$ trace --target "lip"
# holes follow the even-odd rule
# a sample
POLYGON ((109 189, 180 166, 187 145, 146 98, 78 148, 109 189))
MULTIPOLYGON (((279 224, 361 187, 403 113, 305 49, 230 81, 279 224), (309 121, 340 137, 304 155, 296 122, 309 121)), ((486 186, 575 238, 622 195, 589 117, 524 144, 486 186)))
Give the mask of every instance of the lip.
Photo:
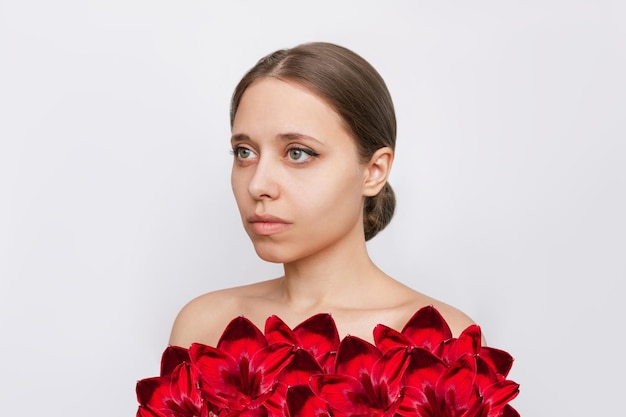
POLYGON ((255 234, 267 236, 282 232, 291 226, 291 222, 276 216, 270 215, 252 215, 247 218, 248 223, 255 234))

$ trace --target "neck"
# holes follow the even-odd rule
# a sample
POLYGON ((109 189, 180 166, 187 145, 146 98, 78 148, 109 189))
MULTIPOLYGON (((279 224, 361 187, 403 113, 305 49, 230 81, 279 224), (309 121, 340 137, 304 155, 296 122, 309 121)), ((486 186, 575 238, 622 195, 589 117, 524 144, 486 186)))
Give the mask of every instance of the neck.
POLYGON ((363 301, 369 297, 375 282, 389 278, 370 260, 365 242, 362 237, 357 243, 344 242, 334 247, 288 264, 284 264, 284 274, 282 288, 284 300, 294 308, 300 310, 322 311, 334 307, 350 307, 351 303, 363 305, 363 301))

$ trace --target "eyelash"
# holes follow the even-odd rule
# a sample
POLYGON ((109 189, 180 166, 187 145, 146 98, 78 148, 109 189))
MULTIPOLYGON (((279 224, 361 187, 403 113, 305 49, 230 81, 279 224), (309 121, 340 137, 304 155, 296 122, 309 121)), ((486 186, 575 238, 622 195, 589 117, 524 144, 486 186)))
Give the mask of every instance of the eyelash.
POLYGON ((310 156, 311 157, 318 157, 320 154, 316 152, 309 148, 294 146, 295 147, 288 148, 286 152, 288 153, 295 150, 296 151, 300 151, 310 156))
POLYGON ((239 158, 238 154, 240 150, 245 149, 251 151, 249 152, 253 152, 253 151, 246 147, 241 146, 237 146, 235 147, 228 152, 237 159, 239 159, 239 158))
MULTIPOLYGON (((292 151, 297 150, 295 151, 300 151, 307 155, 311 157, 318 157, 321 155, 309 148, 298 146, 294 146, 285 150, 287 154, 292 151)), ((240 150, 245 149, 255 154, 255 152, 244 146, 237 146, 228 152, 232 155, 237 159, 241 160, 245 160, 245 158, 241 159, 239 158, 238 154, 240 150)), ((303 163, 309 158, 302 162, 294 162, 297 163, 303 163)))

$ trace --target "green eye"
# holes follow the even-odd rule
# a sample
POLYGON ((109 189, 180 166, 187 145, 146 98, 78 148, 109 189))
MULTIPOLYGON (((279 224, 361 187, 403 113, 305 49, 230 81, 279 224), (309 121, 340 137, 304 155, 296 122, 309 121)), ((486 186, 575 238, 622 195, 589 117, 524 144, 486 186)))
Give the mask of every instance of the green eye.
POLYGON ((306 148, 300 148, 296 147, 288 150, 287 155, 288 159, 295 162, 304 162, 313 157, 319 156, 319 154, 310 149, 306 148))
POLYGON ((300 149, 292 149, 288 151, 289 155, 289 158, 293 160, 302 160, 307 155, 300 149))
POLYGON ((245 147, 236 147, 233 152, 238 159, 248 159, 252 157, 253 157, 254 153, 249 149, 245 147))

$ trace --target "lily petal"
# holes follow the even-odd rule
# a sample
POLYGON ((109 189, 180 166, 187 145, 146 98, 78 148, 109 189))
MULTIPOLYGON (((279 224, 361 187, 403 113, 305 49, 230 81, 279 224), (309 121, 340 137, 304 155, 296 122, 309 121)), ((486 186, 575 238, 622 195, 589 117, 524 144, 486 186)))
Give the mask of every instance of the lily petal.
POLYGON ((136 415, 136 417, 161 417, 164 415, 162 414, 158 414, 149 409, 144 406, 139 406, 136 415))
POLYGON ((297 349, 291 345, 276 343, 264 348, 254 355, 250 363, 250 376, 254 378, 253 385, 252 394, 258 394, 263 393, 269 390, 276 384, 278 375, 292 360, 297 349))
POLYGON ((479 354, 483 359, 485 359, 496 372, 504 377, 506 377, 511 369, 514 361, 513 357, 507 352, 503 350, 498 349, 491 347, 482 347, 479 354))
POLYGON ((249 402, 249 391, 242 380, 240 367, 230 355, 216 348, 201 344, 195 343, 191 345, 189 352, 192 364, 198 369, 200 376, 202 392, 206 398, 220 408, 226 408, 231 407, 235 404, 239 404, 249 402))
POLYGON ((321 313, 313 316, 296 326, 293 330, 299 341, 302 348, 312 353, 316 359, 324 355, 329 352, 337 351, 340 341, 339 335, 334 320, 330 314, 321 313))
POLYGON ((383 354, 372 344, 360 338, 353 336, 346 336, 341 342, 338 349, 336 361, 336 373, 345 375, 349 375, 361 380, 363 375, 370 375, 374 364, 383 354))
POLYGON ((326 402, 331 409, 350 415, 367 415, 369 409, 370 399, 362 384, 358 380, 351 376, 345 375, 315 375, 311 377, 309 384, 312 391, 326 402))
POLYGON ((500 417, 520 417, 520 414, 511 406, 507 404, 503 409, 503 411, 500 417))
POLYGON ((401 333, 408 337, 412 341, 414 346, 427 349, 432 352, 444 341, 452 337, 451 331, 447 323, 441 314, 432 306, 426 306, 417 311, 409 320, 402 329, 401 333))
POLYGON ((277 379, 282 383, 288 386, 307 385, 311 376, 318 374, 322 374, 323 370, 319 364, 310 353, 303 349, 297 349, 295 352, 291 361, 281 372, 277 379))
POLYGON ((298 339, 294 333, 284 321, 274 314, 266 320, 264 331, 268 344, 277 343, 283 343, 295 345, 299 345, 298 339))
POLYGON ((519 384, 509 380, 500 381, 486 388, 482 391, 483 403, 488 406, 490 410, 489 417, 495 417, 500 415, 506 405, 518 395, 519 391, 519 384))
POLYGON ((472 408, 479 400, 478 393, 474 386, 474 382, 476 373, 476 358, 472 355, 466 354, 450 365, 440 378, 437 384, 436 391, 437 397, 444 400, 448 408, 454 410, 460 410, 472 408))
POLYGON ((229 353, 237 362, 241 362, 243 357, 249 361, 254 354, 267 345, 267 341, 262 333, 251 321, 244 317, 240 316, 232 320, 225 329, 218 342, 217 349, 229 353))
POLYGON ((409 347, 414 345, 412 341, 405 335, 394 329, 382 324, 379 324, 374 328, 373 335, 376 347, 383 352, 386 352, 392 349, 400 347, 409 347))
POLYGON ((337 329, 335 323, 330 314, 321 313, 311 317, 298 325, 292 330, 277 316, 271 316, 266 320, 265 329, 265 336, 269 344, 274 343, 286 343, 301 347, 311 353, 327 374, 334 371, 336 354, 340 341, 337 329))
POLYGON ((136 386, 137 397, 141 407, 138 411, 143 416, 151 416, 151 413, 160 417, 199 417, 203 408, 203 401, 197 388, 197 375, 195 369, 192 368, 189 363, 185 362, 176 367, 172 372, 170 377, 157 377, 145 379, 138 382, 136 386))
POLYGON ((475 355, 479 353, 481 346, 481 331, 479 326, 475 325, 470 325, 464 330, 458 338, 452 338, 445 341, 437 352, 448 365, 454 362, 460 357, 465 354, 475 355))
POLYGON ((168 375, 181 363, 190 361, 188 349, 176 346, 169 345, 164 351, 162 355, 160 375, 163 376, 168 375))
POLYGON ((400 397, 403 379, 405 375, 405 371, 411 362, 411 356, 406 348, 399 348, 387 352, 375 363, 372 369, 372 380, 374 387, 378 392, 378 396, 381 401, 390 404, 394 402, 400 397))
POLYGON ((298 385, 289 388, 286 395, 286 400, 289 413, 290 416, 323 417, 331 417, 327 403, 321 398, 314 394, 308 385, 298 385))
POLYGON ((429 388, 434 391, 434 389, 441 376, 447 369, 443 361, 429 351, 421 348, 415 348, 410 351, 411 360, 405 372, 404 379, 404 385, 414 387, 421 391, 425 391, 429 388))
POLYGON ((300 348, 296 348, 290 361, 282 370, 275 379, 276 384, 271 388, 275 391, 263 404, 267 409, 270 415, 274 415, 284 417, 286 411, 288 407, 286 401, 288 388, 292 386, 299 386, 308 384, 310 377, 315 374, 321 374, 322 370, 310 353, 305 350, 300 348))

